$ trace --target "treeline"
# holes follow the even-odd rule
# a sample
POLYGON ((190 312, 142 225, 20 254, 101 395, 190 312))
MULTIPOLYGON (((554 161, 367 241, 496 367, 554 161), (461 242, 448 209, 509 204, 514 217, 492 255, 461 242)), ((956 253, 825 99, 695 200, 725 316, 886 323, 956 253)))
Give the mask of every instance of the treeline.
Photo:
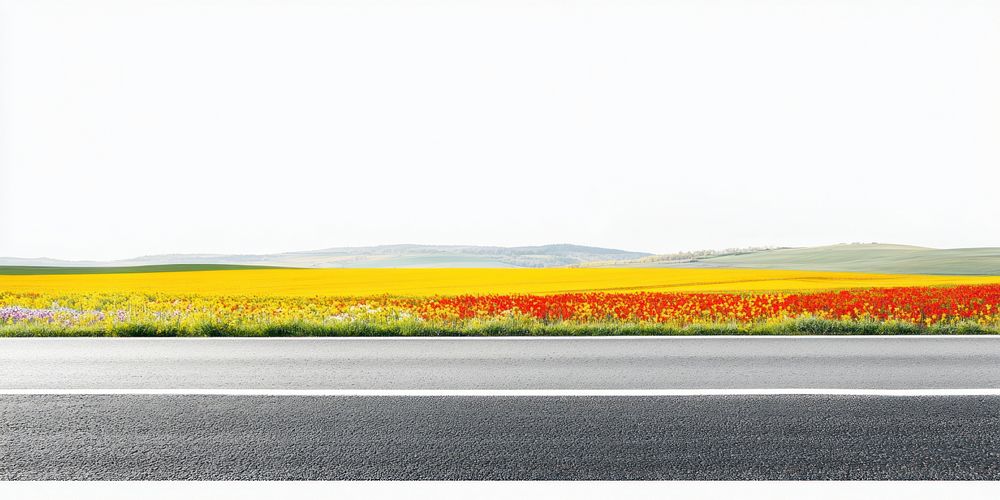
POLYGON ((775 250, 783 247, 742 247, 740 248, 729 248, 721 250, 699 250, 667 254, 655 255, 636 259, 636 262, 683 262, 723 256, 747 254, 763 251, 775 250))

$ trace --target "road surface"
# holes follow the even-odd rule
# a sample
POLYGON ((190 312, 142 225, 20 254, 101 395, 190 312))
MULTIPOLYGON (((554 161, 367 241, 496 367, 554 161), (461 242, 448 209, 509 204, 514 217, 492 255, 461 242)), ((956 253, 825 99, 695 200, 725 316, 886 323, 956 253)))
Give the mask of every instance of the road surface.
POLYGON ((1000 337, 726 337, 722 338, 662 337, 654 338, 379 338, 375 339, 337 338, 206 339, 202 338, 147 339, 141 338, 46 338, 0 339, 0 389, 212 388, 253 389, 697 389, 818 388, 913 389, 1000 388, 1000 337))
POLYGON ((1000 338, 801 338, 401 339, 0 339, 0 479, 1000 479, 1000 338), (497 395, 505 391, 522 391, 520 396, 497 395), (656 393, 684 390, 683 396, 656 393))

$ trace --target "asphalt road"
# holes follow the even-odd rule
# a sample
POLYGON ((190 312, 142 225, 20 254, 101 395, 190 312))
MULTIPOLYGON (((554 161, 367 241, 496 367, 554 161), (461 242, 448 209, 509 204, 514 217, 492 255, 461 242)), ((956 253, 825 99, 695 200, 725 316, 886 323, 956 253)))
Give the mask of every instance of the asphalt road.
POLYGON ((305 479, 871 479, 1000 479, 1000 397, 711 396, 681 397, 339 397, 151 396, 61 396, 0 396, 0 479, 305 479))
POLYGON ((705 389, 810 388, 921 389, 1000 388, 1000 337, 924 338, 903 337, 873 338, 783 338, 779 337, 667 338, 349 339, 306 339, 302 338, 238 339, 44 338, 0 339, 0 389, 217 388, 260 389, 705 389))
POLYGON ((1000 479, 1000 396, 710 395, 684 396, 342 396, 67 394, 13 394, 14 390, 115 389, 708 389, 812 388, 827 389, 1000 389, 1000 338, 892 338, 371 339, 0 339, 0 479, 994 479, 1000 479))

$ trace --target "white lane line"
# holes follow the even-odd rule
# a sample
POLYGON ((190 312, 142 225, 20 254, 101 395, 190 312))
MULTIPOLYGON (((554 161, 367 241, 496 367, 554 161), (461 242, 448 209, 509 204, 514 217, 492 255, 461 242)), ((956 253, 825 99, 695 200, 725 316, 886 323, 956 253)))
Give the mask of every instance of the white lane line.
POLYGON ((501 396, 531 397, 584 396, 730 396, 781 395, 847 395, 870 396, 1000 396, 999 388, 938 389, 874 389, 830 388, 686 389, 593 390, 587 389, 517 389, 513 390, 493 389, 484 390, 474 389, 296 389, 137 389, 0 389, 0 395, 202 395, 235 396, 361 396, 373 397, 382 396, 404 396, 409 397, 450 396, 492 397, 501 396))

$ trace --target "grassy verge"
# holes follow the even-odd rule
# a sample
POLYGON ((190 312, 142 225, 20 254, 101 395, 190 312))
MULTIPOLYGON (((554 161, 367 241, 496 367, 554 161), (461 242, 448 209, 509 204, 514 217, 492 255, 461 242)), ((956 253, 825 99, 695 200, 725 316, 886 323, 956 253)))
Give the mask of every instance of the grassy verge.
POLYGON ((971 322, 926 326, 900 322, 854 321, 838 321, 810 318, 802 318, 773 323, 745 324, 700 324, 681 326, 650 323, 611 322, 597 323, 543 322, 517 319, 464 322, 460 324, 441 324, 417 321, 376 322, 360 321, 329 323, 292 322, 242 326, 217 322, 207 322, 179 327, 161 324, 129 323, 103 327, 65 327, 41 324, 0 324, 0 337, 306 337, 321 336, 344 337, 443 337, 566 336, 709 336, 717 335, 778 336, 815 335, 983 335, 1000 334, 1000 327, 986 326, 971 322))

